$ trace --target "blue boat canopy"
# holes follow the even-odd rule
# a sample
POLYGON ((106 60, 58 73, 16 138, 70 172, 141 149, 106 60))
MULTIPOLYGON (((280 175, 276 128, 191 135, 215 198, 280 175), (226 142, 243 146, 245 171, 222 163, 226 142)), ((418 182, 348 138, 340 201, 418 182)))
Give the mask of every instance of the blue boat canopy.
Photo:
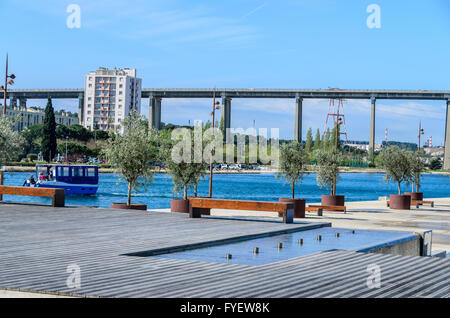
POLYGON ((50 176, 55 181, 63 182, 71 184, 98 184, 98 166, 72 165, 36 165, 36 174, 39 179, 39 173, 43 173, 46 177, 50 176))

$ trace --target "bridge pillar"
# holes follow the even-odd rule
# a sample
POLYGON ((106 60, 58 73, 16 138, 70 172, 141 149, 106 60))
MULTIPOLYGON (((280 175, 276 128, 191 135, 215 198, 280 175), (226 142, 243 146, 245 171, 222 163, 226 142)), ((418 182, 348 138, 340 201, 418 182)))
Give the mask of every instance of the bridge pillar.
POLYGON ((444 169, 450 169, 450 98, 448 101, 447 99, 446 118, 445 138, 445 148, 444 159, 444 163, 443 165, 444 169))
POLYGON ((149 101, 149 129, 155 128, 155 129, 159 130, 161 125, 161 98, 150 96, 149 101))
POLYGON ((294 130, 294 140, 298 141, 300 144, 302 141, 302 103, 303 99, 299 96, 297 94, 296 99, 295 119, 294 130))
POLYGON ((371 98, 371 112, 370 127, 369 146, 369 155, 372 159, 374 154, 375 148, 375 115, 376 103, 376 99, 373 95, 371 98))
POLYGON ((23 97, 19 97, 19 105, 22 109, 22 107, 26 107, 27 98, 23 97))
POLYGON ((13 108, 17 107, 17 97, 15 97, 13 93, 9 93, 9 101, 10 101, 9 105, 12 109, 13 108))
POLYGON ((79 94, 78 99, 78 116, 79 124, 83 126, 84 126, 84 94, 79 94))
POLYGON ((224 96, 222 96, 222 111, 223 129, 224 142, 228 143, 232 142, 231 137, 230 131, 231 125, 231 98, 224 96))

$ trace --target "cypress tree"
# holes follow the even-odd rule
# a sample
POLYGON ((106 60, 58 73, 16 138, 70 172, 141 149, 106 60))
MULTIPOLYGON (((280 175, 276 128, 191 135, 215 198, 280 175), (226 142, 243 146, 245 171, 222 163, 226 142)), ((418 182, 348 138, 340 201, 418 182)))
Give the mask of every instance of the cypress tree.
POLYGON ((310 127, 307 133, 305 146, 305 150, 308 154, 311 153, 313 145, 312 133, 312 129, 310 127))
POLYGON ((314 150, 320 149, 321 147, 321 138, 320 131, 321 130, 317 129, 314 142, 314 150))
POLYGON ((56 125, 54 111, 52 104, 51 98, 48 96, 48 101, 45 109, 45 113, 43 127, 43 135, 41 147, 42 152, 44 160, 48 162, 52 162, 51 161, 56 155, 57 150, 56 129, 56 125))
POLYGON ((327 150, 329 150, 331 146, 331 133, 329 129, 330 128, 328 128, 325 133, 322 139, 321 145, 322 143, 322 149, 327 150))

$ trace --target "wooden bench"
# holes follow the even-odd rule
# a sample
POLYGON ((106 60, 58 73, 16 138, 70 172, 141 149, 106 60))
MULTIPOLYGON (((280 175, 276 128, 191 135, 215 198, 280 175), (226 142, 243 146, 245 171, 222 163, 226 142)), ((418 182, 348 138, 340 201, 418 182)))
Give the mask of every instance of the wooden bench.
POLYGON ((283 221, 285 223, 293 223, 294 215, 294 205, 291 203, 271 202, 255 201, 230 200, 206 198, 189 198, 189 214, 190 218, 201 218, 201 212, 205 209, 222 209, 241 210, 256 211, 275 212, 282 213, 283 221))
POLYGON ((31 187, 9 186, 0 185, 0 195, 14 195, 31 196, 48 197, 52 197, 52 207, 65 207, 65 190, 58 188, 47 188, 31 187))
MULTIPOLYGON (((416 206, 414 207, 419 208, 419 203, 417 203, 422 201, 420 201, 412 200, 411 202, 411 206, 416 206)), ((387 207, 390 207, 390 200, 387 200, 386 203, 387 207)))
POLYGON ((428 204, 432 207, 434 207, 434 201, 420 200, 412 200, 411 203, 411 205, 417 205, 415 206, 421 205, 428 204))
POLYGON ((323 211, 344 211, 342 212, 346 213, 346 206, 332 206, 314 205, 309 205, 309 206, 305 208, 305 211, 313 212, 317 211, 319 216, 321 216, 323 215, 323 211))

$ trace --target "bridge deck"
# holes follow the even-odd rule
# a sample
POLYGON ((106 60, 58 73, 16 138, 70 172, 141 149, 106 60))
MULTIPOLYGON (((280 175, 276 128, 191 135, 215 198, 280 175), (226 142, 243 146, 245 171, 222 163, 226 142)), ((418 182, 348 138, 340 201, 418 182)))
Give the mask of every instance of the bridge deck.
MULTIPOLYGON (((418 100, 446 100, 450 99, 450 91, 416 90, 366 90, 344 89, 263 89, 259 88, 255 89, 249 88, 245 89, 223 88, 218 88, 215 95, 219 97, 223 95, 230 98, 294 98, 298 97, 307 98, 317 98, 324 99, 335 98, 358 99, 369 99, 372 97, 379 99, 395 99, 418 100)), ((205 88, 147 88, 142 90, 142 98, 147 98, 151 96, 162 98, 213 98, 213 89, 205 88)), ((78 98, 84 96, 84 89, 13 89, 8 91, 8 97, 13 96, 17 98, 35 98, 46 99, 49 95, 53 98, 78 98)), ((0 92, 0 98, 3 98, 3 92, 0 92)))

